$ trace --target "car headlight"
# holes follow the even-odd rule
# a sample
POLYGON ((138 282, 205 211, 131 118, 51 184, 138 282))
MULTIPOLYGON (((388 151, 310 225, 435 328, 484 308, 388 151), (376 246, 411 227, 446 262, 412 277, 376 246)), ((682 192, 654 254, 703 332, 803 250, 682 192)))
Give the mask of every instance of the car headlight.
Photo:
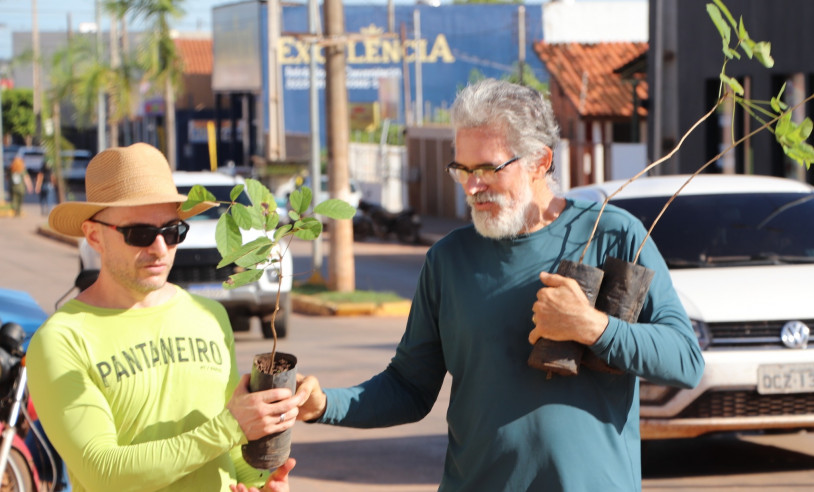
POLYGON ((707 349, 711 343, 712 339, 709 329, 706 323, 698 320, 691 320, 691 324, 698 341, 700 348, 703 350, 707 349))

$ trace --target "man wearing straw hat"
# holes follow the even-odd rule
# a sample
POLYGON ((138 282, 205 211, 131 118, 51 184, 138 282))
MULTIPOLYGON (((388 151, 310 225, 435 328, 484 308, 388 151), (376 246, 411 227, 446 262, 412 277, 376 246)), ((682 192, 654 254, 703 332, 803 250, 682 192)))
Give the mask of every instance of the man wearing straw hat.
MULTIPOLYGON (((167 161, 158 149, 143 143, 102 151, 89 163, 86 175, 86 202, 62 202, 50 212, 49 225, 58 232, 84 238, 100 254, 101 268, 97 281, 63 306, 35 333, 28 350, 29 389, 46 433, 68 467, 73 490, 227 490, 238 482, 260 488, 269 472, 251 468, 241 457, 240 444, 293 426, 297 401, 286 388, 247 393, 248 374, 241 378, 237 372, 233 335, 225 309, 219 303, 189 293, 166 281, 178 246, 190 227, 185 220, 215 205, 207 202, 186 211, 180 208, 187 197, 178 193, 167 161)), ((287 490, 288 463, 266 490, 287 490)))

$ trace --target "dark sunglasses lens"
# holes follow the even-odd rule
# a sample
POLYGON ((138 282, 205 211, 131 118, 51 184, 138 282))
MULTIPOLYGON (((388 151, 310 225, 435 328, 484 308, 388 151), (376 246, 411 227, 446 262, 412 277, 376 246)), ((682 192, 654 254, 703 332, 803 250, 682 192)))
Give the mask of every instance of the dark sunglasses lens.
POLYGON ((184 241, 186 235, 190 227, 184 222, 182 222, 168 227, 162 228, 162 234, 166 244, 170 246, 178 244, 184 241))
POLYGON ((189 228, 190 227, 184 222, 160 228, 149 226, 135 226, 123 228, 125 242, 130 245, 138 247, 146 247, 151 246, 160 232, 163 237, 165 242, 169 247, 180 243, 184 240, 189 228))

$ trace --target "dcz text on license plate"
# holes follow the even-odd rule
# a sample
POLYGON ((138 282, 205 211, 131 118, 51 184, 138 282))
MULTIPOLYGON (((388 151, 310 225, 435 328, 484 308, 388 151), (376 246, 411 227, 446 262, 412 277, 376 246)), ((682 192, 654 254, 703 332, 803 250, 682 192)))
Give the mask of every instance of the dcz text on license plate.
POLYGON ((814 392, 814 363, 810 364, 784 364, 762 365, 758 367, 758 393, 763 394, 797 393, 810 392, 814 392))

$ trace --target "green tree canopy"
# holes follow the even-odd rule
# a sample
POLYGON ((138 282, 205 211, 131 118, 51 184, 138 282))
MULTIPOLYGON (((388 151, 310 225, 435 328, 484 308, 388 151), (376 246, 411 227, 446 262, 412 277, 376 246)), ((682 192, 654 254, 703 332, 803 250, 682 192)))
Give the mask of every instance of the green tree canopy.
POLYGON ((21 138, 28 144, 30 144, 36 131, 35 117, 33 109, 33 89, 11 89, 3 91, 2 100, 2 113, 3 129, 4 133, 21 138))

